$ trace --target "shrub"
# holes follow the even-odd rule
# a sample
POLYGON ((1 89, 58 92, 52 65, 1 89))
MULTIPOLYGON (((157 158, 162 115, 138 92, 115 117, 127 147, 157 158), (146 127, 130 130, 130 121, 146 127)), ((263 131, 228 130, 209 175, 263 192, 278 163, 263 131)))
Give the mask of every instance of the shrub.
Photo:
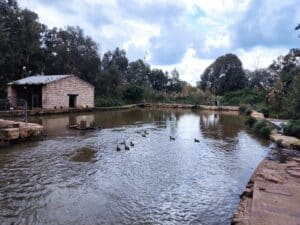
POLYGON ((247 106, 245 105, 241 105, 239 108, 239 110, 241 113, 245 113, 245 112, 247 108, 247 106))
POLYGON ((246 114, 247 115, 251 115, 252 110, 250 106, 246 105, 241 105, 239 108, 240 113, 246 114))
POLYGON ((287 125, 283 126, 283 128, 284 134, 297 137, 300 138, 300 120, 292 120, 290 121, 289 121, 287 125))
POLYGON ((98 107, 105 107, 120 106, 126 104, 120 99, 108 97, 96 97, 95 100, 95 106, 98 107))
POLYGON ((135 86, 130 86, 132 87, 128 87, 123 93, 123 96, 124 100, 125 100, 131 103, 137 102, 142 100, 144 96, 144 91, 141 87, 135 86))
POLYGON ((253 125, 258 121, 256 119, 252 117, 248 117, 246 121, 245 120, 245 124, 249 126, 249 127, 253 127, 253 125))
POLYGON ((263 113, 265 117, 269 117, 270 115, 270 110, 267 106, 263 105, 261 105, 258 109, 259 112, 263 113))
POLYGON ((272 127, 265 121, 258 121, 255 123, 254 124, 252 129, 259 135, 265 138, 269 138, 272 130, 272 127))
POLYGON ((251 108, 247 108, 245 112, 246 115, 250 116, 252 112, 252 109, 251 108))
POLYGON ((263 127, 258 131, 259 135, 265 138, 269 139, 271 132, 271 128, 267 126, 266 126, 264 127, 263 127))
POLYGON ((243 89, 241 90, 230 92, 225 93, 225 94, 222 99, 222 104, 227 105, 231 105, 250 104, 248 105, 256 104, 262 102, 264 102, 265 97, 265 93, 263 91, 259 91, 248 89, 243 89))

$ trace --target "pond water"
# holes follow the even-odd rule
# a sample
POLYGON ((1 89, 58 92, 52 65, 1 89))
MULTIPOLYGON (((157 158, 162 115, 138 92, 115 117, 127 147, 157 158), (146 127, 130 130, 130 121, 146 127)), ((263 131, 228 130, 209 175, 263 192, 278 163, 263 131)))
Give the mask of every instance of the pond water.
POLYGON ((23 143, 0 149, 0 224, 153 224, 229 224, 233 214, 240 201, 239 197, 259 162, 266 156, 270 144, 259 139, 246 129, 243 117, 230 113, 219 113, 202 111, 135 109, 133 110, 100 112, 92 114, 50 116, 30 119, 44 125, 48 132, 48 137, 43 140, 23 143), (78 122, 83 119, 95 123, 104 129, 91 131, 69 130, 66 125, 78 122), (131 140, 135 145, 128 151, 124 150, 124 145, 119 144, 121 151, 116 151, 117 144, 125 140, 129 144, 131 140), (176 140, 170 140, 169 136, 173 136, 176 140), (200 142, 194 142, 195 137, 200 142))

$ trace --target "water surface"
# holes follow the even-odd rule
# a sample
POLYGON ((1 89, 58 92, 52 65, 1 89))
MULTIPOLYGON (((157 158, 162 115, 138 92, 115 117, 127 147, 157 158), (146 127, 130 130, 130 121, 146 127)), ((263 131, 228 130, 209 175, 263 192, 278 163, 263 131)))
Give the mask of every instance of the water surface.
POLYGON ((255 168, 267 153, 268 143, 258 139, 245 128, 243 118, 229 113, 220 113, 183 110, 162 110, 137 109, 133 110, 99 112, 95 114, 50 116, 30 119, 45 125, 49 136, 44 140, 19 144, 8 148, 0 149, 0 224, 164 224, 229 224, 232 216, 239 202, 239 197, 255 168), (104 129, 92 131, 67 130, 67 124, 78 122, 83 119, 93 122, 104 129), (123 149, 118 153, 115 146, 124 140, 135 144, 129 151, 125 151, 123 145, 118 145, 123 149), (176 141, 170 141, 170 135, 175 137, 176 141), (200 139, 199 143, 194 143, 194 138, 200 139), (141 137, 144 132, 147 137, 141 137))

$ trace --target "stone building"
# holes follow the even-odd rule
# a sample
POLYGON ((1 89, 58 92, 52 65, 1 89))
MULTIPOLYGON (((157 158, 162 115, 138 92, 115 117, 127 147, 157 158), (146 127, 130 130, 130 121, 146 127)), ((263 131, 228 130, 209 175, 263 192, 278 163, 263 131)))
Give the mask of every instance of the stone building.
POLYGON ((29 108, 59 109, 64 108, 77 108, 94 107, 94 86, 83 80, 74 75, 39 75, 28 77, 8 83, 8 98, 13 106, 16 104, 17 99, 25 99, 27 102, 29 108))

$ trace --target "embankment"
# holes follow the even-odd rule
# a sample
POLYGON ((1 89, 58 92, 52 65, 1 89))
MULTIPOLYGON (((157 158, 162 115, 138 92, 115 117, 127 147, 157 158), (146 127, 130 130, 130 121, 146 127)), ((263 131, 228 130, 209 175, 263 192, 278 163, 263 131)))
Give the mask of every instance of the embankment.
POLYGON ((240 204, 232 220, 232 224, 237 225, 250 225, 263 224, 282 225, 284 224, 295 225, 299 224, 300 218, 300 159, 291 157, 284 163, 264 159, 257 168, 250 180, 245 191, 242 195, 240 204))
POLYGON ((39 137, 43 135, 44 131, 43 126, 33 123, 18 122, 9 120, 6 120, 0 119, 0 143, 7 143, 13 141, 24 140, 30 138, 39 137))
MULTIPOLYGON (((204 110, 227 111, 234 111, 238 112, 239 111, 239 107, 235 106, 216 106, 200 105, 178 104, 156 103, 141 103, 139 104, 135 104, 119 106, 109 107, 81 108, 73 108, 51 109, 40 109, 28 110, 28 115, 31 116, 37 116, 55 114, 79 113, 83 113, 100 111, 117 110, 123 110, 136 108, 141 107, 161 108, 188 109, 200 109, 204 110)), ((0 111, 0 118, 9 118, 20 117, 24 116, 24 110, 13 110, 11 111, 0 111)))

